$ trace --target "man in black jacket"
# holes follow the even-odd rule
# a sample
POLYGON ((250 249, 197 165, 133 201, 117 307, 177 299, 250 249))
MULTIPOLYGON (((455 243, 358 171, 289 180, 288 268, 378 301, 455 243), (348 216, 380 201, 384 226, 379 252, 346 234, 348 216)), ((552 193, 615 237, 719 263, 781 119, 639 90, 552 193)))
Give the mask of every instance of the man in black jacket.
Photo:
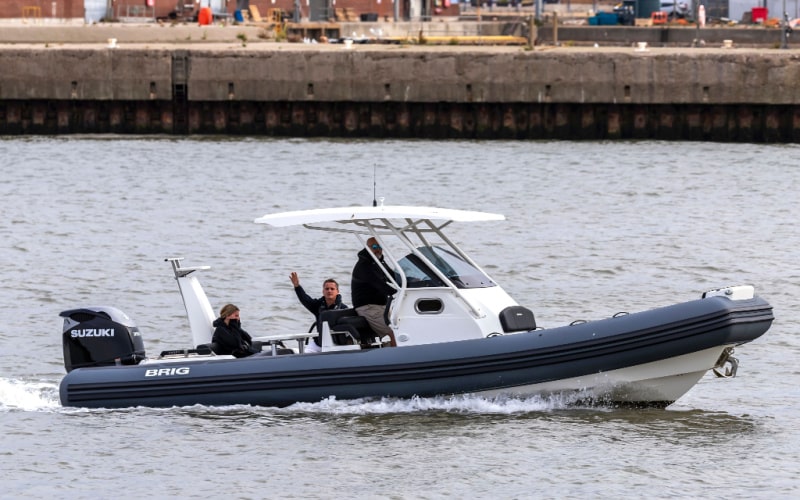
POLYGON ((388 335, 392 346, 396 346, 393 330, 385 323, 384 314, 388 297, 396 292, 395 288, 390 285, 387 275, 382 271, 381 266, 391 275, 393 274, 384 260, 381 246, 373 236, 367 240, 367 248, 361 250, 358 254, 358 260, 353 269, 351 288, 353 306, 359 315, 365 317, 371 328, 382 337, 388 335), (372 252, 377 259, 373 259, 368 252, 372 252))
MULTIPOLYGON (((333 279, 328 279, 323 282, 323 296, 315 300, 307 294, 300 284, 298 275, 295 271, 289 275, 298 299, 314 316, 318 327, 321 313, 328 310, 347 309, 347 305, 343 303, 339 291, 338 283, 333 279)), ((306 352, 318 352, 321 345, 321 337, 317 335, 310 344, 306 348, 306 352)))

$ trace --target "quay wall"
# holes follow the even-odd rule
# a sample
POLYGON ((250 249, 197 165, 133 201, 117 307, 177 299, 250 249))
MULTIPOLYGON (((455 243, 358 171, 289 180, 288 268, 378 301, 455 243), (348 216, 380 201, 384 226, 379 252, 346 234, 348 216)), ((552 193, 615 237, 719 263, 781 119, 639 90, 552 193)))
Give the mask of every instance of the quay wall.
POLYGON ((696 49, 560 48, 387 46, 357 45, 350 51, 339 45, 268 44, 210 46, 172 45, 168 47, 126 46, 0 47, 0 134, 103 133, 231 134, 307 136, 574 139, 648 138, 693 140, 797 142, 800 135, 800 53, 784 50, 696 49))

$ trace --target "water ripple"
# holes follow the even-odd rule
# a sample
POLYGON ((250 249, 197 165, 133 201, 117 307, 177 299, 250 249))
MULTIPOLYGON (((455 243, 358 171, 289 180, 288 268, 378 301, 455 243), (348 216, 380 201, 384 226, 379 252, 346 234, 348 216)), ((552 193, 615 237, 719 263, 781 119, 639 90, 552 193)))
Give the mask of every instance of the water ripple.
POLYGON ((368 141, 249 138, 1 137, 0 216, 0 293, 7 323, 0 333, 0 408, 6 437, 0 459, 6 497, 37 498, 160 497, 205 498, 213 491, 244 498, 282 497, 421 498, 722 497, 732 492, 749 497, 791 498, 798 492, 800 372, 790 361, 800 354, 800 274, 797 263, 800 170, 795 165, 800 145, 638 142, 368 141), (452 235, 521 303, 535 310, 538 324, 549 327, 688 300, 712 287, 750 282, 774 305, 777 321, 765 337, 738 349, 740 376, 729 381, 708 377, 668 410, 583 407, 573 399, 486 400, 466 397, 363 401, 325 401, 280 409, 251 407, 88 410, 59 407, 57 385, 62 375, 60 310, 82 305, 111 303, 129 313, 140 326, 149 352, 186 347, 184 311, 165 257, 184 256, 186 265, 211 265, 201 278, 214 308, 231 301, 242 307, 246 329, 256 334, 272 329, 305 331, 313 318, 296 302, 288 276, 296 270, 310 289, 329 276, 338 279, 347 302, 356 243, 299 229, 273 230, 251 222, 267 212, 372 203, 373 190, 389 204, 421 204, 504 213, 508 219, 499 225, 452 225, 452 235))

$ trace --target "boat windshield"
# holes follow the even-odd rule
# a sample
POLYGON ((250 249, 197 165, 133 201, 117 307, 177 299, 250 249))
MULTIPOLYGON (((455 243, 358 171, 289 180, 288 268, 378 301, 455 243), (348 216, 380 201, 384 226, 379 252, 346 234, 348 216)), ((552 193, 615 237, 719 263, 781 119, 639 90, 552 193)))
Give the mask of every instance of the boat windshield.
MULTIPOLYGON (((469 288, 484 288, 496 286, 494 282, 481 271, 450 250, 435 246, 424 246, 416 248, 424 256, 445 276, 458 288, 462 289, 469 288)), ((441 279, 416 255, 410 253, 398 262, 406 276, 408 288, 439 287, 445 286, 441 279)))

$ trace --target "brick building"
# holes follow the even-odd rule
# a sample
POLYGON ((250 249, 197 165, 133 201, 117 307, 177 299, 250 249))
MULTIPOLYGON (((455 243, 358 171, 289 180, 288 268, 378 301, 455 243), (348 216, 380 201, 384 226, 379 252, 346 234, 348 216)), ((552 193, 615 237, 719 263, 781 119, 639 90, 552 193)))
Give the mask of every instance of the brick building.
POLYGON ((0 2, 0 19, 39 18, 54 18, 59 19, 84 18, 84 0, 4 0, 0 2))
POLYGON ((149 20, 175 18, 183 18, 197 12, 202 7, 210 7, 215 14, 226 14, 233 17, 237 10, 246 11, 253 5, 265 18, 274 8, 293 17, 295 10, 299 8, 301 20, 320 21, 334 20, 341 21, 358 21, 363 19, 372 21, 417 20, 442 16, 457 16, 460 10, 455 0, 2 0, 0 4, 0 19, 46 20, 83 19, 87 22, 97 22, 102 20, 135 19, 149 20))

